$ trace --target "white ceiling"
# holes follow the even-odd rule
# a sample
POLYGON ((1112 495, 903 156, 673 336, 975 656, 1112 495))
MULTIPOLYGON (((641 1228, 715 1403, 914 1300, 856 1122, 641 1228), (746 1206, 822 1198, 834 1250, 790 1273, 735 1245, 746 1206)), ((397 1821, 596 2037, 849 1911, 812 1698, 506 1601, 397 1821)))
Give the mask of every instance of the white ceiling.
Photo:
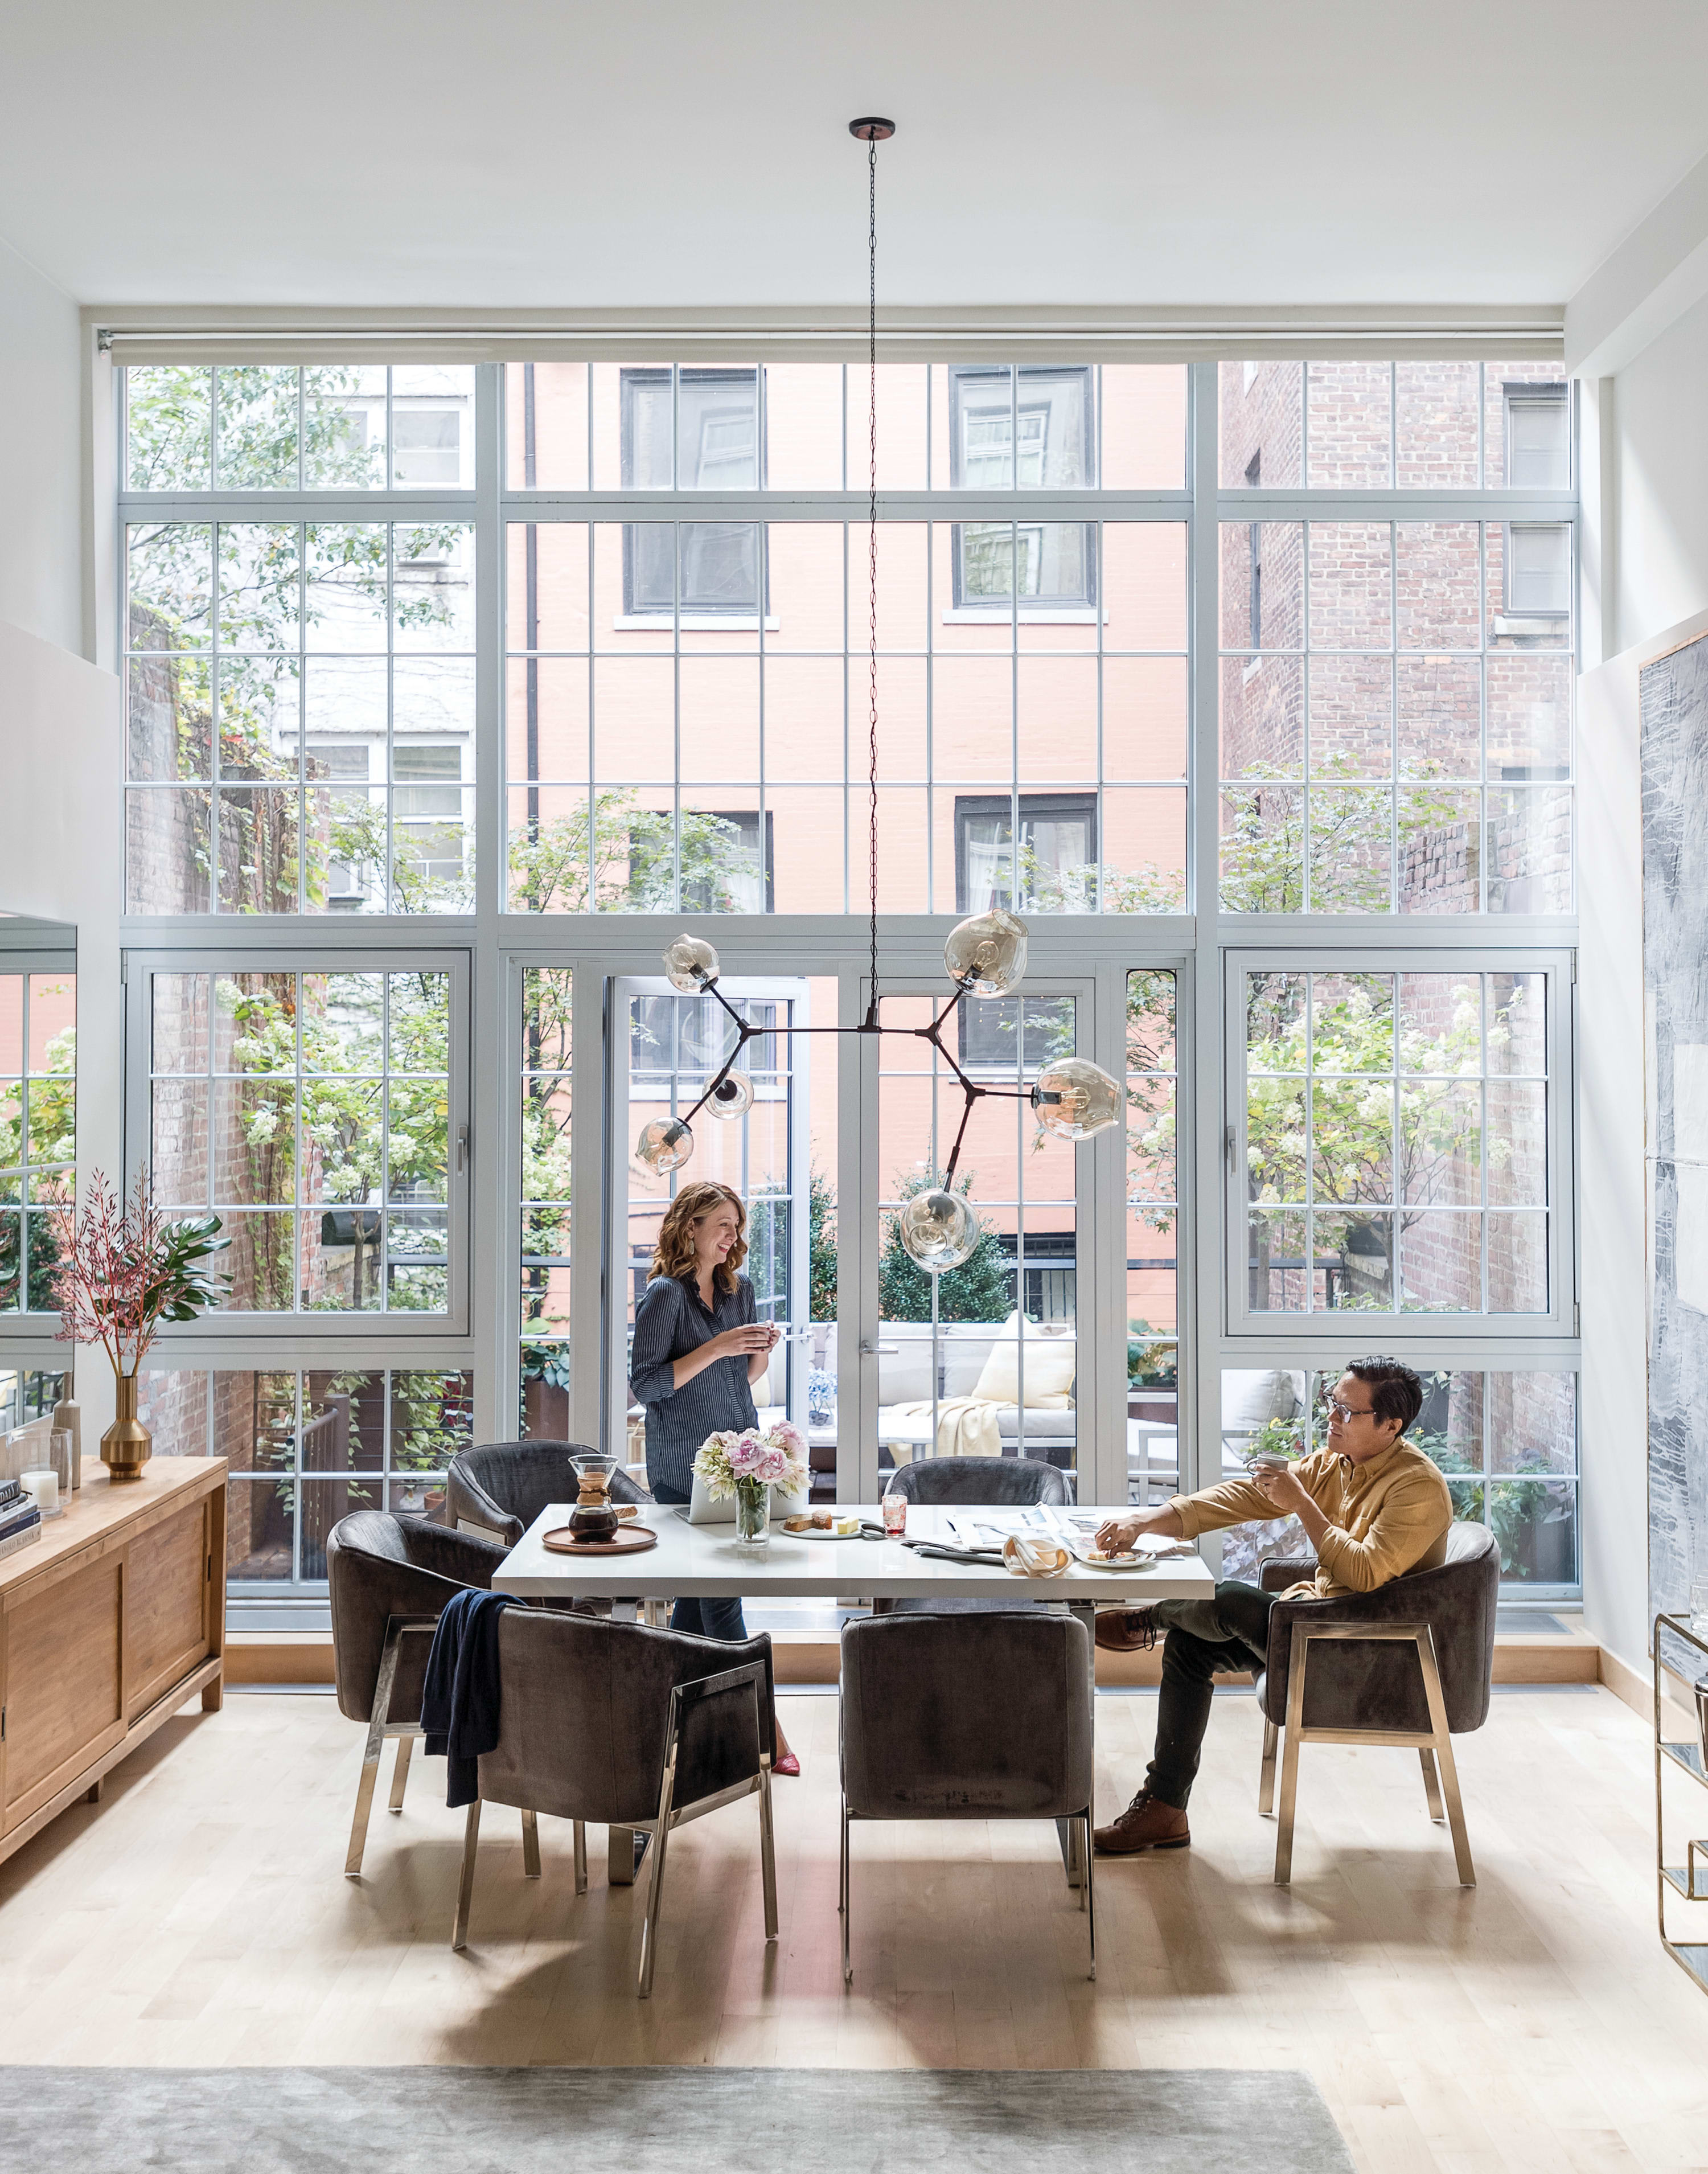
POLYGON ((863 298, 863 150, 845 132, 856 112, 890 113, 900 132, 880 154, 883 294, 895 303, 1561 302, 1708 148, 1708 10, 1697 1, 1406 0, 880 0, 832 8, 816 0, 662 0, 649 7, 522 0, 12 0, 0 76, 0 235, 80 301, 523 306, 825 303, 863 298))

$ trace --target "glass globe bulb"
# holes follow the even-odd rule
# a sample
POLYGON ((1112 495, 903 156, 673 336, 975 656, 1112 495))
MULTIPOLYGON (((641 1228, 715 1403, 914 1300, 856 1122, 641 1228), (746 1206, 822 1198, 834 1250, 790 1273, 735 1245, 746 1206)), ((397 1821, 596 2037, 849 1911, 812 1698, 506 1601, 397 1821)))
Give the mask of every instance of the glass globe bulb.
POLYGON ((980 1234, 976 1220, 965 1198, 939 1187, 917 1192, 903 1205, 898 1218, 900 1241, 910 1257, 929 1274, 938 1274, 964 1263, 976 1248, 980 1234))
POLYGON ((1003 996, 1012 992, 1024 976, 1027 952, 1027 927, 1007 910, 998 908, 960 922, 950 933, 944 946, 944 962, 950 977, 966 992, 982 998, 1003 996))
POLYGON ((1067 1057, 1050 1063, 1040 1072, 1030 1097, 1044 1132, 1073 1141, 1089 1138, 1115 1124, 1122 1113, 1121 1085, 1100 1068, 1085 1058, 1067 1057))
POLYGON ((635 1157, 644 1167, 664 1175, 684 1165, 692 1155, 694 1142, 690 1129, 676 1119, 657 1119, 647 1123, 640 1133, 635 1157))
POLYGON ((741 1071, 732 1071, 712 1092, 705 1106, 707 1114, 716 1118, 727 1121, 738 1118, 752 1107, 754 1097, 753 1084, 749 1077, 741 1071))
POLYGON ((673 940, 662 953, 662 960, 671 985, 683 993, 696 994, 719 975, 719 963, 716 951, 709 944, 684 933, 673 940))

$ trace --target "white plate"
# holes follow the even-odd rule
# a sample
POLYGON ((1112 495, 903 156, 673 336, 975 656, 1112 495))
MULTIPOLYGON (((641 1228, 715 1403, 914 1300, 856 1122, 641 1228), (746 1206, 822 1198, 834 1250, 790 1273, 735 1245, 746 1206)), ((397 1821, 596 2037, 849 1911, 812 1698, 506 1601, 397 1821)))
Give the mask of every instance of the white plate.
POLYGON ((1142 1551, 1137 1551, 1118 1558, 1100 1560, 1083 1553, 1076 1554, 1075 1560, 1086 1567, 1099 1570, 1127 1571, 1153 1566, 1157 1558, 1142 1551))
POLYGON ((851 1533, 840 1533, 832 1528, 816 1528, 797 1532, 790 1532, 780 1525, 772 1528, 783 1538, 789 1539, 834 1540, 850 1540, 861 1537, 857 1528, 851 1533))

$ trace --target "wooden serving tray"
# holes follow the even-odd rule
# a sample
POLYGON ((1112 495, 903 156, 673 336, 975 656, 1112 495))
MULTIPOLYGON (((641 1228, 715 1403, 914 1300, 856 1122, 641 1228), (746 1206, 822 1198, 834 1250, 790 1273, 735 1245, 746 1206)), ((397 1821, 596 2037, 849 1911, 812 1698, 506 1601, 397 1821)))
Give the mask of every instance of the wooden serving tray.
POLYGON ((637 1523, 620 1527, 615 1535, 606 1540, 585 1540, 576 1538, 570 1527, 556 1528, 542 1536, 541 1544, 549 1551, 565 1554, 608 1557, 645 1551, 658 1545, 657 1533, 637 1523))

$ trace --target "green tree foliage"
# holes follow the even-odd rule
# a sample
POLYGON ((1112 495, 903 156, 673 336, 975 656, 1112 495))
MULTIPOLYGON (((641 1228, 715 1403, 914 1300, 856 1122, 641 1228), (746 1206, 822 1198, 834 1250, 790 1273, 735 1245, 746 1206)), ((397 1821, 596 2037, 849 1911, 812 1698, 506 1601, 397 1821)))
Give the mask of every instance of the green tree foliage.
MULTIPOLYGON (((1014 1305, 1014 1272, 997 1231, 974 1210, 979 1234, 973 1252, 963 1264, 932 1279, 905 1251, 895 1214, 884 1215, 878 1269, 879 1316, 882 1320, 902 1322, 930 1322, 933 1283, 937 1288, 937 1320, 944 1322, 1002 1322, 1014 1305)), ((916 1173, 897 1182, 896 1199, 903 1201, 943 1182, 938 1175, 916 1173)), ((970 1197, 976 1173, 970 1171, 958 1177, 954 1190, 970 1197)))
MULTIPOLYGON (((1511 1160, 1511 1141, 1484 1128, 1477 1082, 1484 1062, 1479 987, 1473 982, 1453 988, 1451 1016, 1440 1025, 1395 1025, 1392 976, 1318 976, 1313 992, 1313 1019, 1306 1019, 1300 976, 1278 973, 1248 983, 1246 1143, 1250 1199, 1260 1206, 1303 1202, 1308 1171, 1318 1206, 1345 1209, 1348 1245, 1356 1252, 1370 1211, 1397 1198, 1402 1230, 1486 1159, 1497 1169, 1511 1160), (1313 1077, 1305 1081, 1307 1048, 1313 1077)), ((1520 1028, 1525 996, 1522 984, 1488 1021, 1490 1068, 1520 1028)), ((1361 1295, 1365 1306, 1392 1304, 1386 1284, 1361 1295)), ((1385 1238, 1372 1241, 1371 1257, 1388 1252, 1385 1238)))

